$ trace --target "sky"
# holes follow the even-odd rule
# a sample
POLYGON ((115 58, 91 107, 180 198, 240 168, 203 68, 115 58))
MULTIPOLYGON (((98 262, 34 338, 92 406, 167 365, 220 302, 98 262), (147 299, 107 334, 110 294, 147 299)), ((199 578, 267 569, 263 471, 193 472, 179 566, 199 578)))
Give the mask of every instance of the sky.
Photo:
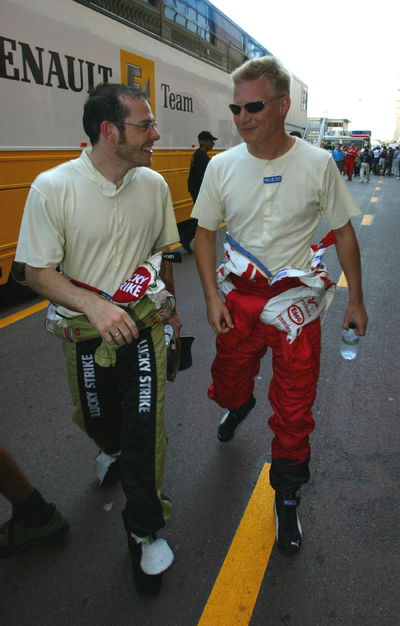
POLYGON ((348 118, 351 122, 350 126, 352 130, 370 129, 375 140, 392 140, 395 128, 396 101, 400 96, 400 44, 399 29, 400 5, 397 0, 337 0, 328 2, 323 0, 222 0, 210 0, 216 6, 283 62, 286 67, 308 85, 308 117, 348 118))

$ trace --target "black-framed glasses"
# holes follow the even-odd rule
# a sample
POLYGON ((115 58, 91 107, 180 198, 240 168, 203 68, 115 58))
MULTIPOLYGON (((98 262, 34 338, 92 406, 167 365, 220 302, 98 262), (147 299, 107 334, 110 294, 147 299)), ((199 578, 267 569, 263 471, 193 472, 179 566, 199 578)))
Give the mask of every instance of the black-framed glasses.
POLYGON ((241 110, 244 109, 249 113, 255 113, 259 112, 264 109, 265 105, 271 102, 279 99, 285 96, 285 94, 280 95, 268 100, 264 100, 249 102, 243 105, 233 104, 228 104, 231 111, 235 116, 240 114, 241 110))
POLYGON ((144 130, 142 131, 147 131, 150 129, 157 128, 157 122, 155 121, 150 121, 143 124, 137 124, 124 121, 118 123, 131 126, 144 130))

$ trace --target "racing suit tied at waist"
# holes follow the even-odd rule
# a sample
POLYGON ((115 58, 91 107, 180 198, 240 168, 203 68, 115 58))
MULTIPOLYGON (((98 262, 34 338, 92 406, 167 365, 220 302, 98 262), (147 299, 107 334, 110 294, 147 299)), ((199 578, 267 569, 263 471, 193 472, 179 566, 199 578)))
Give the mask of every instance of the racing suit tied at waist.
POLYGON ((241 340, 250 335, 257 321, 273 326, 287 333, 287 339, 290 344, 296 339, 302 327, 316 319, 329 307, 335 292, 335 284, 328 278, 328 270, 322 262, 322 258, 327 248, 336 241, 331 231, 321 241, 318 245, 312 246, 312 259, 308 271, 289 268, 272 275, 265 266, 249 253, 228 234, 224 243, 225 259, 217 268, 217 286, 221 295, 225 297, 225 302, 233 317, 236 329, 241 340))
MULTIPOLYGON (((165 285, 159 275, 159 271, 161 264, 161 253, 157 253, 136 270, 131 277, 124 281, 112 297, 107 294, 93 287, 74 280, 70 282, 98 293, 113 303, 124 308, 134 321, 139 331, 152 326, 157 323, 164 322, 171 316, 175 307, 175 297, 165 289, 165 285)), ((56 304, 50 303, 47 311, 46 324, 47 330, 58 337, 70 342, 79 342, 95 338, 100 336, 99 332, 89 321, 86 316, 77 314, 73 317, 65 317, 59 312, 56 304)), ((121 346, 117 344, 110 344, 103 340, 96 352, 95 357, 96 363, 103 367, 109 367, 115 365, 116 359, 116 352, 121 346)))

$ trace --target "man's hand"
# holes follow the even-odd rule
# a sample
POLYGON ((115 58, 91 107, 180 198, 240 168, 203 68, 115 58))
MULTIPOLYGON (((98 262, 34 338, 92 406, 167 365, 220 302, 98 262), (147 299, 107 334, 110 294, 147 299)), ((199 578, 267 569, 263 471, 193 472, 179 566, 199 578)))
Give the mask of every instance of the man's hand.
POLYGON ((347 307, 344 315, 342 327, 348 329, 350 323, 354 323, 357 326, 354 330, 356 335, 361 336, 365 336, 368 322, 368 317, 367 313, 363 304, 362 303, 358 305, 349 304, 347 307))
POLYGON ((90 308, 84 312, 89 321, 93 324, 107 343, 123 345, 125 343, 130 343, 139 336, 139 332, 135 323, 126 311, 102 298, 99 297, 91 299, 90 308))
POLYGON ((235 327, 229 311, 225 304, 219 296, 216 284, 216 231, 210 231, 202 227, 198 226, 195 239, 195 251, 197 268, 199 273, 202 284, 207 307, 207 311, 208 321, 216 334, 225 334, 235 327))
POLYGON ((174 328, 174 332, 176 337, 180 337, 180 330, 182 326, 182 323, 178 314, 176 310, 174 310, 170 318, 169 317, 166 323, 170 324, 174 328))
POLYGON ((52 268, 35 268, 26 264, 25 271, 29 286, 39 294, 69 309, 83 313, 98 331, 106 342, 112 344, 119 344, 130 343, 139 336, 137 326, 125 310, 111 303, 92 291, 74 285, 65 277, 52 268))
POLYGON ((207 309, 208 321, 216 334, 225 334, 235 327, 232 318, 228 309, 222 300, 217 296, 207 303, 207 309))

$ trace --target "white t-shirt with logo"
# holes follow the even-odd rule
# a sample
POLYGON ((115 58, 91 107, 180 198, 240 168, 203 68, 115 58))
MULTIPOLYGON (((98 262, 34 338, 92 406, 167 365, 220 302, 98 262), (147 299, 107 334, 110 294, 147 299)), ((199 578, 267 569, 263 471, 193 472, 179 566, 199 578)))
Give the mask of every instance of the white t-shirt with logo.
POLYGON ((243 143, 213 157, 208 166, 192 215, 199 220, 199 226, 215 232, 221 223, 226 222, 229 233, 244 248, 254 255, 273 275, 285 268, 308 269, 311 261, 310 243, 315 243, 314 234, 322 216, 326 219, 329 229, 336 229, 345 225, 350 217, 358 215, 360 211, 331 156, 327 151, 315 147, 297 138, 295 143, 289 151, 277 159, 265 160, 252 156, 248 151, 247 145, 243 143))

